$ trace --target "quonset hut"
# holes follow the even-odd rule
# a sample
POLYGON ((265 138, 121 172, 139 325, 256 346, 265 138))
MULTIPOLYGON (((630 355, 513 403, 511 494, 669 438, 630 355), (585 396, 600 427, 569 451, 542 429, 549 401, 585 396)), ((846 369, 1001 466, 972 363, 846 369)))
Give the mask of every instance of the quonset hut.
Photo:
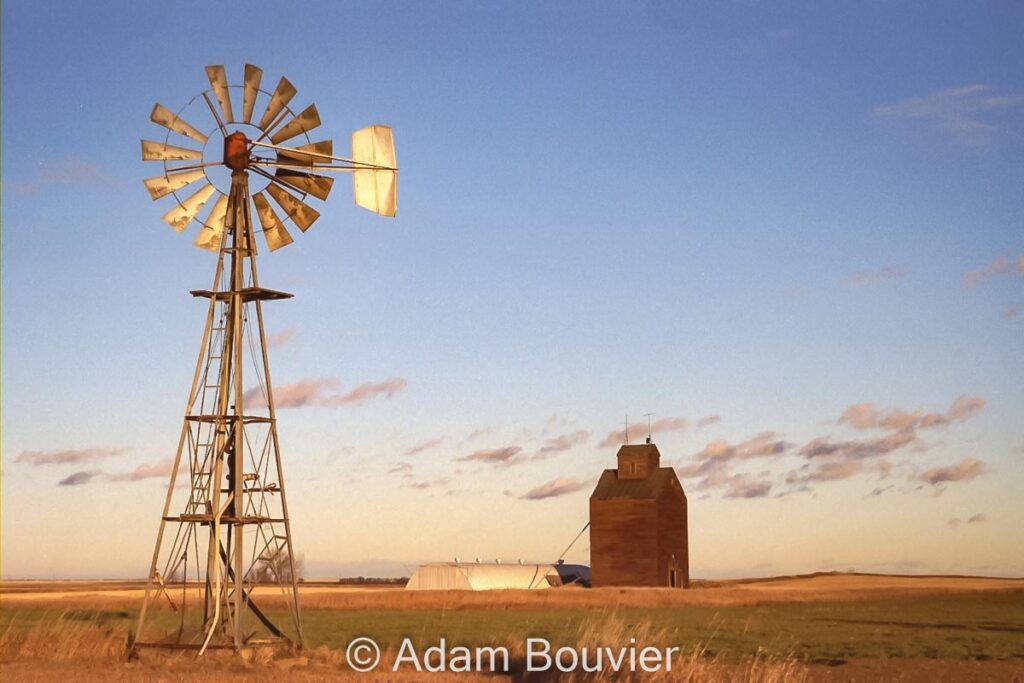
POLYGON ((590 577, 588 568, 580 565, 556 564, 519 564, 456 562, 436 562, 419 566, 407 583, 406 590, 453 590, 544 589, 572 584, 588 585, 590 577))
POLYGON ((617 455, 617 468, 604 471, 590 499, 591 576, 593 587, 614 586, 689 587, 687 501, 685 493, 672 467, 660 467, 660 453, 655 445, 649 443, 622 446, 617 455))

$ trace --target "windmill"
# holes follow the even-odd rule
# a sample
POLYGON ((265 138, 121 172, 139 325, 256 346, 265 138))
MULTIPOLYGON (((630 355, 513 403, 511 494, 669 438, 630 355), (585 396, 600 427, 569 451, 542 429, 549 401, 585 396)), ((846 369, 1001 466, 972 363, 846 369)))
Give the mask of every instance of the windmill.
POLYGON ((190 292, 209 301, 202 339, 147 580, 145 596, 129 648, 158 647, 204 651, 211 647, 232 649, 269 644, 304 645, 296 568, 264 326, 263 302, 288 299, 293 295, 260 286, 256 263, 259 246, 252 218, 253 206, 267 247, 272 252, 294 242, 288 224, 306 232, 320 214, 306 199, 326 200, 335 179, 323 172, 351 173, 356 204, 384 216, 395 216, 397 171, 391 127, 375 125, 353 132, 351 157, 335 156, 331 140, 312 141, 309 133, 321 124, 315 104, 297 112, 290 107, 297 89, 283 76, 271 93, 261 88, 262 69, 246 63, 242 85, 229 86, 224 66, 206 66, 209 87, 176 112, 157 103, 150 118, 165 129, 163 141, 142 140, 142 160, 162 162, 162 173, 143 181, 151 197, 170 205, 163 218, 177 233, 198 223, 195 245, 218 255, 212 288, 190 292))

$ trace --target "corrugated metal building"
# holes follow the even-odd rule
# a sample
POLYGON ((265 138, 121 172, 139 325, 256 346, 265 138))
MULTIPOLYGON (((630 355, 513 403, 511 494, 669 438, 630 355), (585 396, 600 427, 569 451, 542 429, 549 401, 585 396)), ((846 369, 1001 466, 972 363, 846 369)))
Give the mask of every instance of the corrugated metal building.
POLYGON ((656 586, 689 587, 689 575, 686 495, 673 469, 669 467, 660 467, 660 453, 653 443, 622 446, 617 455, 617 468, 604 471, 590 499, 591 574, 594 586, 656 586))
POLYGON ((484 590, 507 589, 543 589, 575 583, 589 584, 589 568, 581 565, 555 564, 527 564, 438 562, 422 565, 411 575, 405 590, 484 590))

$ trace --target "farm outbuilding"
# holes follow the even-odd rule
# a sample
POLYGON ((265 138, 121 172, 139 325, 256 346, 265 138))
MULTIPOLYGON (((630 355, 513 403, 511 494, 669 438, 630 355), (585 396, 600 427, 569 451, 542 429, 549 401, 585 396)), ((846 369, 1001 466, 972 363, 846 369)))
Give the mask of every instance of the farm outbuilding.
POLYGON ((523 564, 452 562, 437 562, 422 565, 411 575, 405 590, 485 590, 508 589, 545 589, 575 583, 589 584, 590 569, 582 565, 552 564, 523 564))
POLYGON ((592 578, 594 586, 646 586, 689 587, 687 512, 686 495, 672 467, 660 467, 660 452, 649 440, 645 444, 623 445, 617 455, 617 468, 604 471, 590 499, 590 529, 592 578))

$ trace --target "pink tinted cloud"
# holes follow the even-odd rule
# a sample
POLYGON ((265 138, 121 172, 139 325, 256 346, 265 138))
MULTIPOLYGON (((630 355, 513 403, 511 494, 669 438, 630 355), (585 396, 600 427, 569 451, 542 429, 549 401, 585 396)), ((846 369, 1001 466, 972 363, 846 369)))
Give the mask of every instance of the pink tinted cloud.
POLYGON ((455 461, 478 462, 497 464, 511 464, 522 451, 522 448, 518 446, 509 446, 493 449, 484 449, 478 450, 464 457, 454 459, 455 461))
POLYGON ((575 446, 586 442, 590 435, 590 433, 584 430, 578 430, 574 432, 553 437, 546 439, 540 449, 540 453, 549 453, 566 451, 571 449, 575 446))
MULTIPOLYGON (((687 426, 687 420, 681 417, 674 418, 664 418, 653 421, 650 426, 649 431, 652 434, 671 431, 683 431, 687 426)), ((627 430, 624 428, 620 430, 610 432, 598 446, 603 447, 612 447, 626 443, 627 430)), ((648 427, 646 423, 629 426, 628 432, 634 441, 648 434, 648 427)))
POLYGON ((72 185, 102 187, 109 187, 113 185, 113 180, 111 176, 104 168, 93 163, 79 158, 74 157, 46 162, 40 162, 32 179, 26 182, 4 183, 4 189, 10 189, 20 194, 33 194, 41 190, 52 189, 56 186, 67 185, 72 185))
POLYGON ((962 395, 956 399, 945 413, 925 413, 919 410, 911 412, 896 409, 886 412, 875 410, 873 402, 849 405, 836 423, 846 423, 856 429, 889 429, 903 431, 909 431, 947 426, 953 422, 965 422, 981 412, 987 404, 982 397, 962 395))
POLYGON ((435 448, 443 443, 447 437, 441 436, 415 445, 406 450, 404 454, 406 456, 411 456, 435 448))
POLYGON ((862 460, 887 454, 916 442, 916 437, 912 431, 899 431, 879 438, 860 441, 845 441, 833 442, 830 437, 818 437, 809 442, 799 450, 798 454, 808 459, 829 458, 836 460, 862 460))
POLYGON ((984 281, 998 274, 1006 272, 1009 268, 1010 264, 1008 259, 1004 256, 998 256, 992 263, 985 267, 977 270, 967 272, 964 277, 964 285, 969 288, 973 288, 984 281))
POLYGON ((725 483, 726 489, 722 497, 729 498, 739 498, 746 499, 766 497, 770 493, 772 486, 771 482, 763 476, 757 477, 747 474, 737 474, 730 477, 725 483))
POLYGON ((126 473, 109 475, 108 479, 112 481, 136 481, 149 478, 161 478, 170 476, 173 466, 173 457, 153 464, 144 464, 139 466, 133 471, 126 473))
POLYGON ((907 275, 907 270, 901 267, 887 264, 872 270, 861 271, 848 277, 843 280, 843 284, 848 287, 859 287, 869 285, 888 280, 901 279, 907 275))
POLYGON ((736 444, 732 444, 725 440, 718 440, 710 442, 699 452, 693 457, 697 460, 703 460, 724 462, 732 460, 742 460, 783 454, 793 446, 778 438, 774 432, 764 431, 745 441, 736 444))
POLYGON ((573 477, 565 477, 552 480, 534 488, 519 497, 525 500, 540 500, 569 494, 581 490, 587 486, 587 482, 583 482, 579 481, 573 477))
POLYGON ((359 385, 347 393, 326 398, 326 405, 360 404, 373 397, 383 395, 389 399, 406 388, 408 382, 402 378, 390 378, 382 381, 366 383, 359 385))
POLYGON ((816 463, 813 467, 805 466, 803 473, 791 473, 785 481, 790 484, 797 483, 823 482, 844 480, 852 477, 862 472, 864 468, 864 460, 832 460, 816 463))
POLYGON ((929 469, 920 475, 919 479, 933 486, 945 482, 966 482, 972 480, 985 472, 985 463, 973 458, 966 458, 959 463, 948 466, 929 469))
POLYGON ((125 448, 91 448, 87 449, 65 449, 45 451, 22 451, 14 462, 30 464, 34 466, 56 464, 65 464, 85 462, 119 455, 125 452, 125 448))
POLYGON ((58 482, 58 486, 74 486, 86 484, 103 473, 99 470, 89 470, 87 471, 79 471, 71 474, 58 482))
MULTIPOLYGON (((280 409, 311 406, 322 406, 359 405, 374 397, 382 395, 389 399, 406 388, 407 382, 402 378, 391 378, 378 382, 371 382, 362 384, 345 393, 339 393, 335 390, 341 385, 337 380, 325 379, 304 379, 294 383, 277 386, 273 388, 276 407, 280 409)), ((262 391, 259 387, 247 390, 243 396, 243 404, 247 406, 256 405, 262 400, 262 391)))
POLYGON ((268 347, 277 348, 287 345, 292 339, 294 335, 294 329, 290 328, 276 333, 271 333, 266 335, 266 342, 268 347))
POLYGON ((754 478, 746 474, 730 474, 734 463, 749 461, 753 459, 780 456, 790 451, 793 445, 781 439, 773 432, 766 430, 747 440, 734 444, 724 440, 711 441, 703 449, 692 456, 689 462, 680 463, 675 467, 678 477, 686 479, 700 479, 696 485, 696 489, 703 490, 722 488, 726 490, 725 497, 738 498, 760 497, 768 494, 772 486, 764 475, 754 478))

